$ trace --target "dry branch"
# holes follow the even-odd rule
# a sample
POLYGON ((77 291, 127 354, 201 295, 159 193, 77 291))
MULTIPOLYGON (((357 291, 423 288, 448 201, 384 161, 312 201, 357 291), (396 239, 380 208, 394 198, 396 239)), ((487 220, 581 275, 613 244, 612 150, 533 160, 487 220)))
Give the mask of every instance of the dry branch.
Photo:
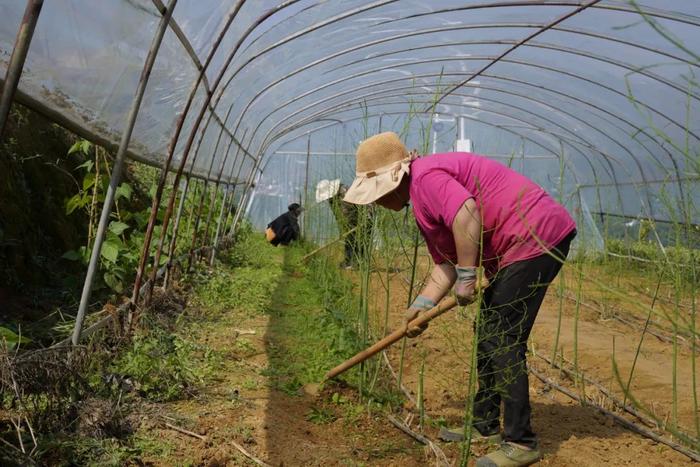
POLYGON ((231 440, 232 445, 239 451, 248 458, 258 465, 265 467, 273 467, 258 458, 257 458, 250 453, 246 450, 239 444, 235 441, 231 440))
POLYGON ((36 466, 38 465, 36 461, 28 455, 24 453, 18 448, 0 437, 0 442, 4 444, 8 448, 9 448, 11 453, 15 455, 18 459, 19 457, 23 463, 22 465, 31 466, 36 466))
POLYGON ((382 354, 384 358, 385 363, 392 375, 396 380, 397 384, 408 400, 415 406, 417 405, 416 401, 410 392, 403 384, 399 384, 399 379, 397 374, 393 368, 387 355, 387 351, 383 351, 382 354))
POLYGON ((535 352, 533 348, 533 355, 541 359, 556 368, 560 370, 568 377, 574 381, 580 379, 584 380, 586 384, 593 386, 604 395, 618 408, 632 415, 641 421, 641 422, 650 427, 660 428, 656 422, 643 414, 628 404, 624 404, 619 399, 600 383, 586 376, 580 372, 576 372, 556 362, 552 362, 550 358, 535 352))
POLYGON ((641 427, 619 415, 614 413, 587 399, 583 399, 572 391, 558 384, 529 365, 529 371, 544 383, 582 404, 587 405, 597 410, 601 413, 612 418, 616 422, 622 426, 636 433, 660 443, 664 444, 685 455, 696 462, 700 462, 700 454, 655 433, 648 429, 641 427))
MULTIPOLYGON (((673 337, 664 334, 660 331, 656 331, 650 327, 646 328, 646 333, 650 334, 660 340, 667 343, 673 343, 673 337)), ((614 319, 624 324, 639 330, 643 329, 643 326, 633 321, 622 316, 617 313, 612 315, 613 319, 614 319)), ((677 335, 676 338, 682 343, 686 345, 690 345, 684 337, 680 335, 677 335)), ((654 324, 653 321, 650 323, 654 324)))
POLYGON ((207 440, 207 437, 188 430, 182 428, 164 421, 164 424, 166 427, 183 434, 200 439, 200 440, 205 441, 207 440))
POLYGON ((451 465, 444 453, 437 445, 428 438, 412 430, 405 424, 392 415, 387 415, 388 420, 396 427, 409 436, 420 443, 429 447, 434 454, 439 465, 445 466, 449 466, 451 465))

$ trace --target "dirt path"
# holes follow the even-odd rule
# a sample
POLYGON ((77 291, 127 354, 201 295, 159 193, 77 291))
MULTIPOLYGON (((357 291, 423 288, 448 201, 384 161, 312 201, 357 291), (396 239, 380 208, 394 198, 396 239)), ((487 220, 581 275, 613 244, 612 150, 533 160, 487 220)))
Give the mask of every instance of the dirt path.
POLYGON ((158 412, 174 425, 204 436, 206 440, 183 434, 160 423, 146 424, 139 435, 158 445, 144 461, 157 465, 204 465, 208 466, 255 465, 234 446, 234 441, 257 458, 273 466, 386 465, 423 466, 424 457, 422 447, 389 425, 383 413, 376 410, 368 411, 367 406, 358 400, 356 391, 341 387, 326 388, 319 397, 306 395, 299 387, 323 368, 309 368, 299 354, 300 349, 305 352, 309 345, 318 347, 318 353, 323 352, 324 341, 302 342, 322 333, 322 313, 313 292, 314 286, 307 277, 284 264, 284 249, 266 250, 272 257, 268 275, 254 270, 231 269, 231 277, 239 277, 244 273, 257 274, 275 283, 271 296, 256 307, 224 307, 197 332, 205 343, 220 355, 221 362, 215 373, 215 380, 206 386, 195 399, 157 406, 158 412))

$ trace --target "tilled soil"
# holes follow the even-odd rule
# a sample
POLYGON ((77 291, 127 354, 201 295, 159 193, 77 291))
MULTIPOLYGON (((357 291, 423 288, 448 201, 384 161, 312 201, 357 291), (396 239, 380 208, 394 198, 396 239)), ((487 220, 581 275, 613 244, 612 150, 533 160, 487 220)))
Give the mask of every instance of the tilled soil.
MULTIPOLYGON (((689 458, 664 445, 647 439, 620 426, 591 407, 582 405, 530 375, 530 391, 533 427, 538 434, 544 457, 539 465, 566 466, 637 465, 658 466, 695 464, 689 458)), ((418 373, 421 363, 425 359, 424 389, 426 411, 434 417, 444 417, 449 424, 460 426, 463 419, 472 336, 472 310, 449 312, 433 322, 421 336, 407 342, 403 373, 406 388, 415 393, 418 387, 418 373)), ((608 388, 622 400, 624 396, 612 372, 613 344, 616 364, 625 381, 632 364, 641 332, 613 320, 603 320, 589 309, 580 308, 577 345, 579 371, 608 388)), ((672 345, 647 334, 637 364, 630 392, 638 400, 651 407, 662 420, 668 419, 672 405, 672 345)), ((560 303, 555 282, 550 288, 532 332, 530 346, 536 353, 529 356, 529 364, 577 395, 582 391, 608 408, 612 405, 602 397, 594 387, 576 386, 558 371, 550 369, 548 364, 536 355, 551 357, 558 321, 560 303)), ((690 348, 679 347, 677 390, 680 396, 678 400, 678 423, 692 433, 693 411, 690 348)), ((564 300, 559 343, 560 351, 570 364, 573 359, 574 337, 574 302, 564 300)), ((393 327, 400 325, 407 297, 406 279, 399 274, 391 279, 392 305, 389 317, 393 327)), ((397 346, 389 351, 390 361, 398 368, 401 348, 397 346)))
MULTIPOLYGON (((246 317, 231 309, 206 326, 207 344, 225 355, 214 381, 194 400, 175 403, 163 407, 174 424, 206 437, 202 440, 155 423, 146 432, 172 448, 166 452, 145 460, 156 465, 255 465, 235 447, 234 442, 258 459, 270 465, 307 466, 355 465, 404 466, 435 465, 435 455, 390 424, 382 410, 364 411, 354 388, 330 386, 316 396, 281 389, 275 385, 269 372, 271 353, 283 351, 290 340, 274 322, 279 314, 295 312, 285 304, 284 291, 272 301, 277 313, 246 317)), ((544 457, 539 465, 562 466, 638 465, 658 466, 694 464, 687 457, 620 426, 588 405, 584 406, 531 376, 530 389, 534 428, 539 435, 544 457)), ((472 334, 470 312, 452 311, 434 322, 421 337, 407 341, 403 369, 403 383, 415 396, 420 365, 425 362, 424 392, 426 412, 431 420, 423 431, 432 441, 437 439, 438 422, 459 426, 463 421, 472 334)), ((613 390, 618 386, 612 379, 612 345, 615 338, 615 355, 622 375, 627 375, 640 335, 617 322, 602 321, 595 314, 582 311, 578 326, 578 369, 613 390)), ((671 406, 670 375, 671 349, 668 343, 648 338, 645 342, 632 387, 634 396, 651 405, 662 418, 668 414, 671 406)), ((535 351, 549 357, 554 340, 560 303, 552 286, 531 335, 535 351)), ((400 324, 407 299, 406 271, 391 274, 390 329, 400 324)), ((572 359, 574 319, 572 303, 565 301, 559 341, 565 358, 572 359)), ((599 397, 592 388, 577 387, 539 358, 530 356, 531 365, 574 392, 599 397)), ((373 321, 376 329, 383 325, 385 315, 383 291, 379 277, 374 277, 373 321)), ((689 394, 689 351, 682 348, 679 360, 679 394, 689 394)), ((689 427, 692 420, 692 400, 679 400, 679 423, 689 427)), ((435 441, 455 466, 461 454, 457 445, 435 441)), ((395 371, 399 367, 401 344, 390 348, 388 357, 395 371)), ((288 273, 287 287, 292 288, 299 275, 288 273)), ((475 455, 486 453, 487 447, 474 447, 475 455)), ((348 272, 348 280, 357 281, 356 272, 348 272)))

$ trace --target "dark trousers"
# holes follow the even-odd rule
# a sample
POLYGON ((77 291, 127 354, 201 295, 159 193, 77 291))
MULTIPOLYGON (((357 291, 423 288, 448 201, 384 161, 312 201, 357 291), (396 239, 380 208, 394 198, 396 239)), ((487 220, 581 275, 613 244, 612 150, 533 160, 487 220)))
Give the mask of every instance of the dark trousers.
POLYGON ((346 235, 344 246, 344 259, 346 263, 356 264, 361 260, 367 259, 366 258, 367 253, 371 251, 372 243, 372 229, 370 225, 361 230, 361 228, 346 235))
POLYGON ((568 254, 571 241, 577 235, 574 231, 566 237, 548 254, 544 254, 531 259, 514 263, 500 270, 484 293, 481 315, 477 325, 477 361, 479 386, 474 405, 474 426, 484 435, 499 433, 500 404, 504 403, 504 439, 531 447, 537 446, 537 440, 530 423, 531 411, 529 400, 529 386, 526 362, 527 341, 548 286, 556 276, 568 254))
POLYGON ((357 255, 357 247, 356 232, 352 232, 347 234, 345 239, 344 246, 344 259, 345 263, 349 264, 353 263, 354 260, 357 255))

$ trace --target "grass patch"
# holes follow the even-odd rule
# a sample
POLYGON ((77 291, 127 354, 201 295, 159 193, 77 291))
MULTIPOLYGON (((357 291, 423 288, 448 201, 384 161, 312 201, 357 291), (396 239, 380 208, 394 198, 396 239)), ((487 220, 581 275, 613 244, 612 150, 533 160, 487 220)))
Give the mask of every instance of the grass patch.
POLYGON ((128 445, 114 438, 98 439, 87 437, 75 437, 68 439, 52 439, 41 446, 41 450, 36 457, 40 458, 43 465, 70 466, 72 465, 118 467, 125 465, 137 458, 141 452, 138 447, 128 445))
POLYGON ((190 394, 212 374, 217 358, 208 347, 187 339, 161 328, 156 327, 136 334, 129 349, 117 358, 109 367, 110 372, 132 379, 139 394, 149 400, 159 402, 175 400, 190 394))
POLYGON ((196 295, 200 305, 207 309, 207 313, 215 315, 229 309, 235 309, 247 315, 265 313, 269 307, 271 294, 275 289, 280 274, 279 267, 259 268, 245 266, 234 270, 221 268, 209 281, 196 286, 196 295))
MULTIPOLYGON (((301 262, 301 258, 306 251, 300 246, 285 249, 283 269, 285 273, 273 295, 272 318, 269 331, 276 345, 268 345, 271 366, 265 372, 270 378, 275 388, 291 395, 297 395, 302 385, 320 382, 327 371, 359 351, 363 348, 357 329, 355 312, 358 308, 358 299, 353 291, 351 283, 327 257, 320 257, 311 261, 308 265, 301 262)), ((378 384, 370 397, 381 402, 399 403, 399 395, 387 384, 378 384)), ((343 379, 357 388, 361 369, 357 367, 343 375, 343 379)))
POLYGON ((334 413, 330 410, 326 408, 322 407, 312 407, 310 411, 306 416, 306 420, 316 424, 327 424, 332 422, 336 420, 337 418, 334 413))
POLYGON ((327 289, 314 280, 308 268, 300 263, 299 259, 303 250, 299 248, 288 248, 285 253, 284 269, 286 273, 282 278, 273 296, 273 318, 270 325, 270 331, 277 345, 269 347, 270 362, 271 368, 268 372, 277 388, 288 393, 294 393, 301 385, 320 381, 327 370, 360 349, 354 331, 347 325, 346 316, 341 310, 324 307, 323 299, 327 289))
POLYGON ((250 233, 240 233, 236 244, 230 249, 221 255, 221 264, 213 275, 205 280, 194 285, 195 293, 195 299, 199 305, 206 309, 208 314, 214 314, 233 309, 245 315, 254 315, 264 313, 269 310, 272 295, 277 286, 282 273, 277 255, 271 253, 265 254, 271 248, 263 237, 250 233))

